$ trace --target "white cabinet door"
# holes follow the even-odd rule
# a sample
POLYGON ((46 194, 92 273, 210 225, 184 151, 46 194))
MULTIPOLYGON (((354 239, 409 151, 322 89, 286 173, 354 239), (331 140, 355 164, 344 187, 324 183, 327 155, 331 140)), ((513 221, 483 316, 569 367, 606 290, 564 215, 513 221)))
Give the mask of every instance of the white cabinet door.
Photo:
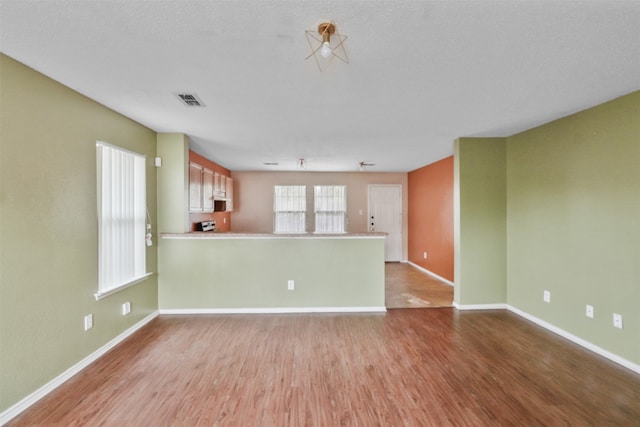
POLYGON ((206 168, 203 168, 203 176, 202 180, 203 184, 203 212, 213 212, 214 208, 214 172, 206 168))
POLYGON ((226 211, 228 212, 232 212, 233 210, 233 179, 229 177, 226 177, 226 199, 227 197, 226 206, 226 211))
POLYGON ((218 198, 224 198, 225 196, 225 186, 226 188, 225 181, 226 177, 216 172, 215 178, 214 179, 213 190, 213 194, 218 198))
POLYGON ((189 168, 189 212, 202 212, 203 208, 202 197, 202 174, 203 170, 202 166, 196 163, 190 163, 189 168))
POLYGON ((215 173, 214 184, 214 194, 218 194, 220 190, 220 175, 219 173, 215 173))

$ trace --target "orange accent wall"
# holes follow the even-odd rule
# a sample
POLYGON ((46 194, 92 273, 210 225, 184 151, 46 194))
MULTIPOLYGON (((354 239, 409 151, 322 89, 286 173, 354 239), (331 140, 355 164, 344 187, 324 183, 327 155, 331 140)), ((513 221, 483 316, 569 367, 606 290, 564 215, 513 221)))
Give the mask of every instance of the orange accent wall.
POLYGON ((408 260, 448 280, 453 281, 454 269, 453 204, 454 163, 452 156, 408 173, 408 260), (428 255, 426 261, 423 256, 425 251, 428 255))
MULTIPOLYGON (((189 215, 191 226, 191 231, 195 231, 195 225, 197 222, 214 220, 216 221, 216 230, 221 231, 231 231, 231 216, 229 212, 214 212, 212 213, 190 213, 189 215)), ((189 153, 189 160, 199 164, 224 176, 230 177, 230 171, 226 169, 214 162, 190 150, 189 153)))

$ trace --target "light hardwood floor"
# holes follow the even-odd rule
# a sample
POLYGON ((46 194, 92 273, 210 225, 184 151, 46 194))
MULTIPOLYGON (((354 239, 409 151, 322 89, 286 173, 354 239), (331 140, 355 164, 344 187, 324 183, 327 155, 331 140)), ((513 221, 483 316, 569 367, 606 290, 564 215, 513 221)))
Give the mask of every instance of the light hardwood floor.
POLYGON ((397 308, 452 307, 453 299, 453 287, 433 277, 406 263, 385 263, 385 306, 389 309, 397 308))
POLYGON ((583 349, 507 311, 459 312, 450 308, 435 309, 396 309, 383 314, 227 315, 161 316, 14 420, 8 426, 442 426, 637 426, 640 421, 640 376, 583 349))

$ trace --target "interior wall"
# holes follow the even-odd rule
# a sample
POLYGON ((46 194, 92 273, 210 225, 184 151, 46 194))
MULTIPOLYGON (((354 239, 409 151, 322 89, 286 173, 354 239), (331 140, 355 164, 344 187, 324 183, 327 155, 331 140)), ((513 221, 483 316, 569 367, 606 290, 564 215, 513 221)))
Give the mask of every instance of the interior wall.
MULTIPOLYGON (((141 283, 98 301, 93 297, 98 288, 98 247, 96 161, 96 139, 147 155, 147 204, 156 237, 156 171, 152 161, 156 146, 156 133, 124 117, 0 53, 0 217, 0 412, 4 411, 68 369, 153 312, 157 310, 157 283, 155 274, 141 283), (85 333, 82 319, 90 312, 94 317, 94 327, 85 333), (124 301, 131 301, 131 314, 124 316, 119 313, 124 301)), ((147 272, 157 272, 157 254, 155 245, 147 249, 147 272)))
POLYGON ((460 138, 454 142, 454 173, 455 177, 454 192, 454 258, 455 270, 454 303, 460 306, 495 304, 505 304, 507 300, 506 261, 507 257, 506 244, 506 138, 460 138))
MULTIPOLYGON (((157 138, 156 154, 162 161, 162 166, 157 169, 158 233, 184 233, 190 231, 189 212, 189 170, 188 166, 189 156, 189 139, 184 133, 158 133, 157 138)), ((162 242, 161 238, 158 242, 158 250, 161 251, 162 242)))
MULTIPOLYGON (((231 230, 231 216, 230 212, 212 212, 210 213, 189 213, 190 229, 192 231, 196 231, 195 226, 197 222, 216 220, 216 231, 226 232, 231 230)), ((206 158, 190 150, 189 153, 189 160, 199 164, 215 172, 227 177, 230 177, 231 175, 229 170, 206 158)))
POLYGON ((302 308, 336 309, 342 307, 349 310, 365 307, 383 309, 385 303, 384 280, 384 238, 309 238, 301 237, 268 239, 260 238, 226 238, 220 236, 212 239, 162 239, 160 257, 162 272, 159 283, 159 305, 161 310, 175 310, 183 312, 189 310, 232 309, 242 311, 259 308, 265 309, 286 308, 298 311, 302 308), (288 280, 294 280, 295 291, 288 290, 288 280))
POLYGON ((509 304, 640 365, 640 91, 612 101, 508 138, 507 147, 507 192, 508 300, 509 304), (612 324, 613 313, 623 314, 623 329, 615 329, 612 324), (594 306, 595 315, 593 319, 585 317, 586 304, 594 306), (551 303, 543 303, 543 290, 551 291, 551 303))
MULTIPOLYGON (((340 173, 328 172, 231 172, 234 180, 234 211, 232 215, 233 226, 232 231, 239 232, 273 233, 273 185, 308 185, 308 203, 312 203, 312 185, 347 185, 347 232, 364 232, 368 231, 367 213, 368 209, 368 186, 372 184, 402 184, 402 224, 403 260, 407 260, 407 236, 408 232, 407 219, 408 206, 407 183, 407 173, 344 172, 340 173)), ((307 223, 313 225, 313 217, 308 214, 307 223)), ((312 212, 312 206, 308 205, 308 212, 312 212)))
POLYGON ((408 260, 450 281, 454 281, 453 190, 454 164, 452 156, 408 173, 408 260), (427 259, 424 258, 424 252, 427 252, 427 259))

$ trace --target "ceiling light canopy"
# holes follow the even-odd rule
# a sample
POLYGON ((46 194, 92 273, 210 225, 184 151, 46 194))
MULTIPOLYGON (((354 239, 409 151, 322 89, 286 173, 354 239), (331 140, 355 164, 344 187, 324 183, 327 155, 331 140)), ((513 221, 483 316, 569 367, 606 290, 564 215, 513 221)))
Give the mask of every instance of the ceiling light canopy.
POLYGON ((317 31, 313 30, 309 30, 305 31, 306 36, 311 52, 304 60, 314 57, 320 71, 329 64, 326 63, 336 57, 344 63, 349 63, 344 47, 344 43, 348 36, 340 34, 337 30, 335 23, 331 22, 323 22, 318 25, 317 31), (320 55, 320 60, 318 57, 318 52, 320 55))
POLYGON ((335 33, 335 25, 331 23, 321 23, 318 29, 318 34, 322 35, 323 41, 322 45, 320 49, 320 54, 325 58, 329 58, 333 54, 333 50, 330 44, 330 36, 335 33))

